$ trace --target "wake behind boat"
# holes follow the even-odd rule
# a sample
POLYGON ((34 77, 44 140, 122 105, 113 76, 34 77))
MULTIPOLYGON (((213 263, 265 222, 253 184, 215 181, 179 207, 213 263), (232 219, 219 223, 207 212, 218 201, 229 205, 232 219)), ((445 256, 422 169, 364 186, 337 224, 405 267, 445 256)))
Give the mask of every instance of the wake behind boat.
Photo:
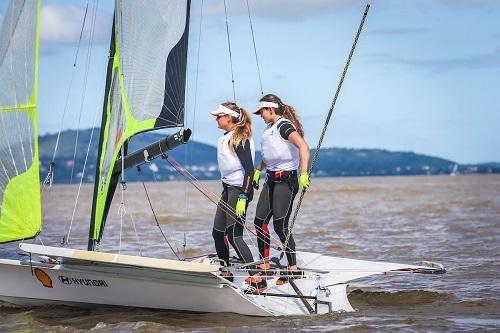
MULTIPOLYGON (((27 256, 25 260, 0 259, 0 300, 26 306, 54 304, 86 305, 91 304, 127 306, 205 312, 229 312, 258 316, 303 315, 353 311, 347 297, 347 286, 350 281, 373 275, 390 272, 403 273, 444 273, 444 268, 438 264, 411 265, 364 261, 326 256, 317 253, 297 252, 297 262, 303 276, 281 285, 275 284, 278 278, 290 274, 284 268, 288 264, 280 251, 272 252, 273 264, 267 275, 268 288, 257 293, 248 290, 249 267, 239 262, 223 268, 215 256, 203 256, 190 260, 172 260, 98 252, 98 245, 102 238, 107 214, 116 188, 120 185, 122 198, 126 188, 123 174, 126 169, 146 163, 158 156, 167 157, 167 151, 187 142, 191 132, 186 129, 129 155, 127 151, 128 140, 136 134, 151 130, 184 126, 184 101, 190 1, 123 1, 117 0, 111 40, 91 220, 87 250, 71 249, 66 242, 62 248, 23 243, 19 247, 27 256), (233 283, 220 276, 221 270, 230 270, 235 276, 233 283)), ((0 114, 4 130, 0 146, 0 243, 35 238, 42 229, 41 203, 38 161, 37 111, 38 63, 40 2, 36 0, 11 1, 3 21, 0 37, 0 114)))

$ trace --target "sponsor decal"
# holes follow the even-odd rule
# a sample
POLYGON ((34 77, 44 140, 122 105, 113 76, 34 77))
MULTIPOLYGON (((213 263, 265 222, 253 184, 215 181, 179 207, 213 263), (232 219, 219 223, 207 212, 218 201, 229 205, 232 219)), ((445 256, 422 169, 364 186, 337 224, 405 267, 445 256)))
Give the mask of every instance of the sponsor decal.
POLYGON ((44 287, 49 288, 53 288, 53 286, 52 281, 49 275, 41 269, 39 268, 35 268, 33 271, 33 272, 35 276, 41 283, 44 287))
POLYGON ((58 278, 61 283, 65 285, 83 286, 92 287, 108 287, 108 283, 104 280, 90 279, 84 279, 80 278, 70 277, 63 275, 59 275, 58 278))

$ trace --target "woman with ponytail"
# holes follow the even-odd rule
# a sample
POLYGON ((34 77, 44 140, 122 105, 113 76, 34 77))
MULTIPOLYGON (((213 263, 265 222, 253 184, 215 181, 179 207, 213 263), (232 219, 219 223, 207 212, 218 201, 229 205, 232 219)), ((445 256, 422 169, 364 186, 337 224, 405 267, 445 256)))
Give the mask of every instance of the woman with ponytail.
MULTIPOLYGON (((252 178, 255 150, 252 135, 251 120, 247 112, 232 102, 226 102, 219 105, 218 109, 210 113, 215 116, 219 128, 225 131, 224 135, 218 139, 217 159, 223 187, 223 191, 219 202, 214 220, 213 233, 217 255, 225 266, 229 266, 229 249, 226 238, 233 247, 241 260, 246 263, 253 262, 252 254, 243 238, 243 229, 247 207, 253 196, 252 178)), ((229 271, 223 271, 220 275, 232 282, 233 276, 229 271)))
MULTIPOLYGON (((274 229, 283 244, 285 243, 289 229, 289 220, 294 200, 299 188, 299 181, 302 188, 307 188, 310 182, 307 170, 309 158, 309 147, 304 138, 304 131, 293 107, 286 104, 276 95, 268 94, 261 98, 257 109, 254 113, 261 116, 267 126, 263 133, 261 144, 262 161, 254 173, 253 182, 255 187, 258 188, 261 171, 267 167, 266 179, 258 201, 254 223, 257 231, 257 236, 260 258, 263 262, 259 267, 264 270, 270 269, 269 259, 270 243, 268 224, 272 216, 273 218, 274 229)), ((301 274, 297 267, 295 249, 295 242, 291 234, 285 251, 288 263, 288 275, 277 280, 278 285, 288 282, 287 276, 299 278, 301 274)), ((266 280, 254 275, 252 284, 258 292, 266 287, 266 280)))

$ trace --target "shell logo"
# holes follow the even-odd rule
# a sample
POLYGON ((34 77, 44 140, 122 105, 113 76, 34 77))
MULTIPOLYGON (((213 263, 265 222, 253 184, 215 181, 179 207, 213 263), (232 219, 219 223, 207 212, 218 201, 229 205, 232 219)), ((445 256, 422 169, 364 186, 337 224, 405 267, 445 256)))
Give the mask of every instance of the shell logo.
POLYGON ((38 268, 34 268, 34 273, 37 279, 41 282, 44 287, 49 288, 53 288, 52 280, 51 279, 49 275, 42 270, 38 268))

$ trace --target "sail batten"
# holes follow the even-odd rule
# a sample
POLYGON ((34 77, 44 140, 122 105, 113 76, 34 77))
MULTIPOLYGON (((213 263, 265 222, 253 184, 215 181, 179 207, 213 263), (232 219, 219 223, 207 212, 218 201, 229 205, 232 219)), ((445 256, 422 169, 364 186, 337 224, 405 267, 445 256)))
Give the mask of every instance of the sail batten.
POLYGON ((0 189, 0 243, 9 242, 24 239, 33 238, 41 230, 41 207, 38 156, 37 122, 38 60, 40 23, 39 17, 40 5, 38 0, 11 1, 2 23, 0 34, 0 189))
POLYGON ((106 88, 98 158, 98 167, 96 171, 93 206, 89 239, 89 250, 93 247, 93 243, 101 239, 105 219, 118 181, 115 166, 116 161, 121 155, 122 146, 126 152, 128 140, 136 134, 160 128, 179 127, 184 125, 185 76, 187 57, 187 42, 190 2, 176 0, 132 1, 116 0, 106 88))

